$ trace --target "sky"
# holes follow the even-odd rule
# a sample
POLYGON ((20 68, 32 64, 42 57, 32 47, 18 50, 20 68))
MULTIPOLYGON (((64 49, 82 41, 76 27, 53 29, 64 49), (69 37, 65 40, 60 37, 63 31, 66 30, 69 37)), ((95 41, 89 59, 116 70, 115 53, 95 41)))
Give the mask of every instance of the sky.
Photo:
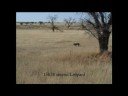
POLYGON ((58 19, 57 18, 57 22, 61 22, 65 19, 63 18, 67 18, 71 17, 76 20, 78 20, 82 15, 82 13, 74 12, 16 12, 16 22, 40 22, 38 21, 48 22, 48 17, 51 16, 57 15, 58 19))

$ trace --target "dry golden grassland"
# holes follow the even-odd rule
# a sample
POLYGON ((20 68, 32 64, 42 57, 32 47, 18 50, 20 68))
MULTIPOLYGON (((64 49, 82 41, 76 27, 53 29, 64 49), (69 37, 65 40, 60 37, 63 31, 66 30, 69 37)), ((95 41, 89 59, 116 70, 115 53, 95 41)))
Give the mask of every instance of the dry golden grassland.
MULTIPOLYGON (((53 32, 50 30, 43 29, 45 30, 37 29, 16 29, 16 83, 19 84, 112 84, 112 62, 111 58, 101 58, 97 56, 96 56, 98 52, 99 48, 98 45, 98 41, 94 38, 85 33, 85 31, 81 30, 64 30, 63 32, 55 31, 57 32, 53 32), (79 47, 73 46, 73 42, 75 42, 75 41, 79 42, 80 46, 79 47)), ((109 50, 111 51, 112 44, 111 39, 113 38, 110 38, 109 43, 109 50)))

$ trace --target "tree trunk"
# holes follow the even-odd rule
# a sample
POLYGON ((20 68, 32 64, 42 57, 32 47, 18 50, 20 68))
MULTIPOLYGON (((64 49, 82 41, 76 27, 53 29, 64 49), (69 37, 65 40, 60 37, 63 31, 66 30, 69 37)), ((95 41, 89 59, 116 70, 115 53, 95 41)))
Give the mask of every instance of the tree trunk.
POLYGON ((70 25, 66 26, 68 27, 69 30, 70 25))
POLYGON ((101 54, 105 52, 106 51, 108 51, 108 44, 110 33, 109 31, 104 31, 99 37, 98 39, 99 43, 100 52, 101 54))
POLYGON ((54 33, 55 30, 55 26, 53 24, 52 29, 54 33))
POLYGON ((54 32, 54 30, 56 29, 52 28, 53 32, 54 32))

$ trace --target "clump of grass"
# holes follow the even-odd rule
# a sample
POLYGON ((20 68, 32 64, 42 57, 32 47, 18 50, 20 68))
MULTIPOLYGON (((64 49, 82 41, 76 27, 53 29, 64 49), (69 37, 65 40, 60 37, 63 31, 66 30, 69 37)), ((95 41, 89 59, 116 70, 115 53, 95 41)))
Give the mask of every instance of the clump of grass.
POLYGON ((106 54, 100 55, 100 54, 95 52, 93 53, 78 52, 68 51, 70 52, 65 52, 59 53, 55 56, 53 56, 49 59, 59 62, 67 62, 67 61, 71 63, 77 63, 75 62, 80 63, 84 63, 88 64, 90 62, 100 62, 98 61, 104 62, 102 61, 107 62, 111 62, 109 57, 108 54, 104 53, 106 54))

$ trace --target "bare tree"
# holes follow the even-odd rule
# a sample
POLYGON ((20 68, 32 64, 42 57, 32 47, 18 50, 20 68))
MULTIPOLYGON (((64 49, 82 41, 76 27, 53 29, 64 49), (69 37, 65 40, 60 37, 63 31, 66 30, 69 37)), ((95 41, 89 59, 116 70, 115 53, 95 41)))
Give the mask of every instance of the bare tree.
POLYGON ((68 27, 66 28, 70 28, 72 24, 73 25, 75 23, 75 19, 74 19, 70 17, 66 19, 64 19, 65 25, 66 26, 68 27))
POLYGON ((55 29, 58 30, 60 29, 55 25, 55 23, 57 19, 57 15, 53 15, 55 16, 50 16, 48 17, 50 25, 51 25, 51 28, 54 33, 55 29))
POLYGON ((85 18, 81 18, 80 17, 79 22, 80 29, 85 29, 86 27, 86 19, 85 18))
POLYGON ((110 29, 112 25, 112 13, 110 12, 88 12, 88 15, 92 18, 90 19, 86 19, 87 23, 91 26, 86 26, 86 30, 88 30, 91 35, 92 35, 97 39, 99 43, 100 53, 102 53, 106 51, 108 51, 108 43, 110 35, 110 33, 113 31, 111 30, 110 29))

